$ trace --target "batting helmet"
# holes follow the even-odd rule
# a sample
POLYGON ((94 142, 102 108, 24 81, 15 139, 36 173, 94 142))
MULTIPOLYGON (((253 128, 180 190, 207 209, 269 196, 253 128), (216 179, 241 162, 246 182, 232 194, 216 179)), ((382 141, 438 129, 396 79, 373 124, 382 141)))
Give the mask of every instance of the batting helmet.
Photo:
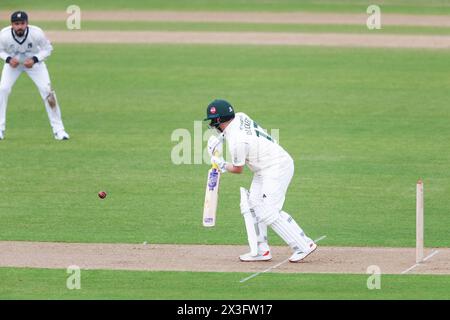
POLYGON ((226 122, 234 118, 235 114, 233 106, 227 101, 222 99, 216 99, 210 103, 207 108, 207 116, 204 121, 210 120, 210 126, 218 128, 219 124, 226 122))

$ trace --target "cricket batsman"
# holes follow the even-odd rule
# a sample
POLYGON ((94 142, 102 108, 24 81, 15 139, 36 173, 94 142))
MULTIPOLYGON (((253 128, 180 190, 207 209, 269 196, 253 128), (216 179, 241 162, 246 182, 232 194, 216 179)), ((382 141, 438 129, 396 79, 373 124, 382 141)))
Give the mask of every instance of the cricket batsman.
POLYGON ((11 16, 11 26, 5 28, 0 31, 0 58, 5 61, 0 82, 0 140, 4 140, 4 134, 6 126, 6 112, 9 95, 14 84, 18 78, 23 72, 27 73, 37 87, 44 102, 54 136, 55 140, 68 140, 69 136, 65 130, 62 122, 60 109, 55 92, 52 88, 48 71, 44 60, 49 57, 53 49, 52 45, 40 28, 28 24, 28 17, 26 13, 22 11, 16 11, 11 16))
POLYGON ((240 256, 240 260, 245 262, 256 261, 267 261, 272 258, 267 236, 267 226, 271 227, 292 249, 293 253, 289 260, 291 262, 301 262, 318 247, 304 232, 296 222, 289 214, 282 210, 286 193, 294 172, 294 162, 290 155, 263 129, 247 115, 241 112, 235 114, 234 109, 230 103, 224 100, 217 99, 208 104, 206 121, 210 121, 210 127, 215 128, 219 133, 219 137, 213 136, 208 140, 208 151, 211 156, 211 163, 217 165, 222 173, 228 172, 237 174, 242 173, 245 165, 254 173, 253 180, 249 191, 241 187, 240 209, 244 219, 250 248, 250 252, 240 256), (221 151, 225 139, 231 156, 231 163, 225 161, 223 157, 214 155, 215 151, 221 151))

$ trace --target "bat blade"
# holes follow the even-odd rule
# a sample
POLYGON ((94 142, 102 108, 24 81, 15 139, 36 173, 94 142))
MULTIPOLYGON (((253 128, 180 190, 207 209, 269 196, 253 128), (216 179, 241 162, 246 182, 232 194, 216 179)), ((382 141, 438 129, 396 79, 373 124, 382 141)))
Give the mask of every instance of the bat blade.
POLYGON ((208 172, 206 188, 205 193, 205 197, 203 215, 203 227, 211 227, 215 226, 216 220, 216 214, 218 202, 218 194, 220 179, 220 171, 216 168, 211 168, 208 172))

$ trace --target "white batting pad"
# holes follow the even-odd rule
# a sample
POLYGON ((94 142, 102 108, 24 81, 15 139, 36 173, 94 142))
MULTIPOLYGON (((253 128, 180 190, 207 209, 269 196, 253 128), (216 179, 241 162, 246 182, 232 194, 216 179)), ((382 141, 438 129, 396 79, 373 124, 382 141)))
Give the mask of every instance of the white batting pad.
POLYGON ((251 212, 248 202, 248 197, 249 193, 246 189, 241 187, 240 190, 241 198, 240 202, 241 212, 244 218, 248 238, 248 242, 250 247, 251 255, 256 256, 258 253, 258 236, 259 232, 257 220, 254 212, 251 212))
POLYGON ((312 240, 308 238, 300 227, 290 215, 283 211, 282 211, 279 218, 274 222, 270 225, 275 232, 295 251, 299 251, 307 252, 309 249, 309 245, 312 240))

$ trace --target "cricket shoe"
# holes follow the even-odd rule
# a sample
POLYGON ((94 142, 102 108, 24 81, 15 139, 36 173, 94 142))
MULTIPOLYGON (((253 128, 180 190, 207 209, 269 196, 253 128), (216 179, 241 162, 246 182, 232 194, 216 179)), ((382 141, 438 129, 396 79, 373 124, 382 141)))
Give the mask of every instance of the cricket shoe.
POLYGON ((0 140, 3 140, 4 138, 4 131, 1 131, 0 129, 0 140))
POLYGON ((313 252, 316 250, 317 246, 318 245, 313 242, 310 244, 310 248, 309 251, 305 252, 299 251, 294 252, 294 253, 289 259, 289 261, 294 263, 299 262, 303 260, 313 252))
POLYGON ((247 253, 239 256, 240 261, 245 262, 251 262, 264 261, 268 261, 272 259, 272 257, 270 253, 270 251, 267 251, 259 253, 255 256, 250 253, 247 253))
POLYGON ((55 139, 58 140, 69 140, 69 134, 63 130, 59 131, 54 134, 55 139))

